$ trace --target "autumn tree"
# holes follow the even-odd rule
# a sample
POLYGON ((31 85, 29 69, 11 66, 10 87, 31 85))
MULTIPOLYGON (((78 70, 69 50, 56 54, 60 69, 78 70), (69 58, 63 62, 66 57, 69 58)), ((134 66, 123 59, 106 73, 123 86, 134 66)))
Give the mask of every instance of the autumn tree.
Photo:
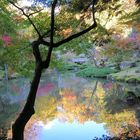
MULTIPOLYGON (((90 6, 87 7, 87 10, 91 11, 93 20, 92 21, 90 26, 85 29, 82 28, 75 32, 70 31, 70 34, 60 40, 56 39, 55 36, 57 32, 56 21, 57 23, 57 15, 59 15, 59 10, 56 14, 55 9, 60 6, 65 8, 66 11, 68 9, 66 8, 68 3, 64 1, 52 0, 54 1, 36 0, 35 1, 35 3, 33 7, 20 7, 15 1, 9 0, 7 0, 8 2, 22 13, 24 17, 26 17, 28 21, 32 26, 34 30, 36 33, 35 39, 36 40, 32 41, 31 45, 35 59, 35 70, 33 80, 32 79, 30 90, 27 99, 27 101, 22 111, 12 126, 13 140, 23 140, 24 138, 24 129, 26 124, 33 114, 35 113, 34 106, 37 91, 41 76, 42 72, 44 69, 48 69, 50 63, 52 52, 55 48, 57 48, 63 44, 68 42, 78 37, 83 35, 91 30, 97 26, 95 19, 95 12, 94 7, 96 3, 96 0, 94 0, 90 1, 90 6), (41 3, 42 1, 45 6, 50 6, 51 12, 49 16, 50 20, 49 23, 50 27, 46 27, 47 30, 43 29, 41 32, 39 28, 32 19, 35 15, 40 13, 42 9, 38 9, 38 7, 34 8, 37 4, 37 3, 41 3), (42 58, 41 49, 42 46, 46 46, 46 50, 45 54, 46 54, 45 58, 42 58)), ((63 31, 63 24, 61 30, 63 31)))
MULTIPOLYGON (((23 28, 26 28, 26 22, 23 17, 19 15, 14 11, 9 7, 9 3, 5 1, 0 1, 0 28, 0 65, 4 71, 5 68, 5 78, 7 79, 11 78, 11 76, 15 71, 21 74, 26 73, 23 71, 25 71, 27 66, 26 65, 27 61, 24 61, 25 60, 27 59, 27 56, 29 56, 29 53, 31 49, 32 48, 26 47, 29 46, 29 38, 27 39, 28 38, 24 35, 21 35, 23 28), (23 63, 22 63, 23 61, 25 62, 23 63), (24 56, 23 54, 24 52, 24 56), (24 70, 23 68, 24 66, 24 70), (27 49, 24 49, 25 48, 27 49)), ((30 55, 31 57, 31 52, 30 55)), ((28 60, 29 62, 29 59, 28 60)))

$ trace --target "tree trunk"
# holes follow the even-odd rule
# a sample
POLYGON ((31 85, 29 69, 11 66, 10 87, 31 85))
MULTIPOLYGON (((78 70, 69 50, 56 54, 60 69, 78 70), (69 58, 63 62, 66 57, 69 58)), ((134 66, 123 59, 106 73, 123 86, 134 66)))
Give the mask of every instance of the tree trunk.
POLYGON ((58 0, 53 0, 52 5, 51 11, 51 15, 50 38, 50 42, 45 41, 44 38, 46 34, 47 36, 49 32, 47 32, 42 35, 30 17, 31 15, 32 14, 27 14, 23 9, 10 0, 8 0, 12 5, 22 12, 22 13, 28 20, 33 27, 36 32, 38 36, 38 39, 32 43, 33 54, 34 54, 36 62, 36 67, 34 77, 32 82, 31 85, 30 91, 25 105, 22 111, 18 117, 15 122, 12 126, 12 140, 24 140, 24 130, 25 126, 31 117, 35 112, 34 110, 34 106, 36 95, 40 80, 42 72, 42 68, 47 69, 49 66, 50 61, 53 48, 56 48, 63 44, 68 42, 85 34, 97 26, 97 24, 95 20, 95 18, 94 11, 95 13, 94 5, 96 4, 96 0, 92 0, 92 4, 93 24, 84 30, 81 31, 77 33, 73 34, 66 38, 55 43, 54 42, 55 16, 55 8, 58 2, 58 0), (42 60, 41 54, 39 49, 39 45, 41 45, 41 44, 46 46, 48 47, 48 51, 47 56, 45 61, 42 60))
POLYGON ((40 80, 42 72, 42 68, 41 65, 36 65, 36 67, 34 77, 32 81, 28 97, 25 105, 22 111, 19 115, 15 122, 12 126, 12 140, 24 140, 24 130, 25 126, 31 117, 35 112, 34 110, 34 106, 36 95, 40 80))

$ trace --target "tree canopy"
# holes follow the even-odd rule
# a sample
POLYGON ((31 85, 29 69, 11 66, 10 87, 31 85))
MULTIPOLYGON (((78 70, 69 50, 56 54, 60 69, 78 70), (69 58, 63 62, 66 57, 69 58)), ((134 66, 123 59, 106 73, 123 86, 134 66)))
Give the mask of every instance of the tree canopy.
POLYGON ((74 52, 87 52, 87 49, 97 47, 102 48, 102 53, 111 58, 114 54, 115 61, 118 62, 118 58, 123 60, 125 57, 119 57, 124 55, 124 53, 135 50, 139 50, 140 42, 140 34, 138 33, 139 29, 140 11, 138 3, 140 1, 130 0, 85 0, 28 0, 34 2, 29 6, 23 6, 21 0, 7 0, 0 2, 1 6, 0 12, 1 20, 0 24, 2 27, 0 30, 0 41, 1 39, 0 47, 4 50, 2 54, 0 51, 0 59, 8 52, 12 57, 6 57, 2 63, 7 61, 10 65, 10 62, 14 63, 16 68, 20 63, 21 69, 26 67, 26 73, 30 72, 28 66, 34 65, 35 70, 34 75, 28 97, 24 107, 21 113, 13 125, 13 139, 16 140, 23 139, 23 131, 26 124, 32 115, 35 113, 34 106, 37 91, 41 76, 43 70, 49 68, 51 58, 55 58, 57 59, 54 55, 56 50, 60 50, 64 51, 70 50, 74 52), (79 36, 80 38, 76 40, 79 36), (30 48, 26 46, 31 46, 30 48))

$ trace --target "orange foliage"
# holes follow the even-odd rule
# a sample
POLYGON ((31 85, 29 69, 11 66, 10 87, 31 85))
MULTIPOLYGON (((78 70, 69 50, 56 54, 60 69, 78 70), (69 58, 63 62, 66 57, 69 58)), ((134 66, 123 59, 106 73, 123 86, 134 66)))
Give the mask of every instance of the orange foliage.
POLYGON ((125 50, 129 50, 133 48, 131 45, 132 42, 130 42, 132 41, 127 38, 123 39, 121 39, 116 42, 117 47, 118 47, 125 50))
POLYGON ((134 28, 139 32, 140 32, 140 24, 135 24, 134 28))
POLYGON ((16 21, 19 22, 23 21, 23 17, 18 15, 14 17, 15 22, 16 21))
POLYGON ((70 35, 71 35, 72 31, 72 28, 66 28, 68 29, 63 29, 62 32, 61 30, 59 34, 66 38, 67 37, 70 35))
POLYGON ((64 98, 66 98, 68 100, 75 100, 76 98, 74 91, 73 91, 70 89, 66 89, 62 91, 63 93, 64 98))

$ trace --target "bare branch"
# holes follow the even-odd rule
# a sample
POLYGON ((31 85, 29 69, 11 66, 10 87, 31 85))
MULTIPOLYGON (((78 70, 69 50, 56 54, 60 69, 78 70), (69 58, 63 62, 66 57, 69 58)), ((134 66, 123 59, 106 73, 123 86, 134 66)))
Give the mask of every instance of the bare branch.
POLYGON ((84 34, 88 32, 97 26, 97 24, 95 23, 86 29, 78 33, 72 35, 65 39, 61 41, 59 41, 59 42, 54 44, 54 47, 58 47, 63 44, 68 42, 78 37, 83 35, 84 34))
POLYGON ((57 2, 57 0, 54 0, 52 4, 51 13, 51 24, 50 37, 50 46, 49 47, 47 56, 45 61, 43 62, 44 64, 43 63, 44 68, 48 68, 49 66, 50 61, 53 48, 53 44, 54 44, 53 40, 55 27, 55 9, 57 2))
POLYGON ((50 46, 51 44, 43 39, 41 41, 42 46, 43 45, 50 46))
POLYGON ((92 3, 92 12, 93 18, 93 22, 96 23, 95 16, 95 7, 94 7, 96 3, 97 0, 93 0, 92 3))
POLYGON ((39 9, 41 10, 38 10, 34 12, 29 14, 28 16, 31 16, 38 13, 42 11, 44 9, 39 9))
POLYGON ((52 4, 51 13, 51 33, 50 38, 51 46, 53 46, 53 40, 54 34, 54 30, 55 26, 54 28, 55 20, 55 9, 57 2, 57 0, 54 0, 52 4))

